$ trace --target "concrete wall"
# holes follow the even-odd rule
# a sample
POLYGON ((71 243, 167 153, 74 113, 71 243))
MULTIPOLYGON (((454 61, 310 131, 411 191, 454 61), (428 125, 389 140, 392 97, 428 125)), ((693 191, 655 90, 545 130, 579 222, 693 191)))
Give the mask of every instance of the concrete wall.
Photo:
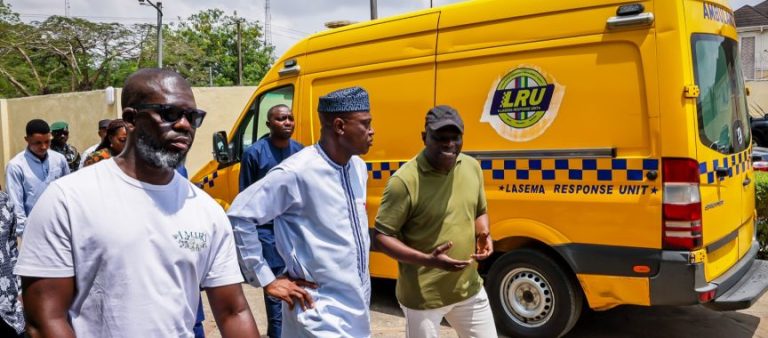
POLYGON ((188 169, 190 177, 200 169, 205 164, 213 159, 212 150, 212 133, 223 130, 229 134, 232 127, 250 99, 251 95, 255 92, 256 87, 206 87, 193 89, 197 105, 200 109, 205 110, 207 114, 203 124, 196 132, 195 140, 187 159, 186 165, 188 169))
POLYGON ((768 114, 768 81, 747 81, 746 85, 750 90, 750 94, 748 97, 749 111, 751 116, 757 117, 761 117, 766 114, 768 114))
POLYGON ((26 147, 24 139, 25 133, 25 125, 29 120, 38 118, 46 121, 50 124, 56 121, 66 121, 70 127, 70 143, 81 151, 98 141, 97 130, 97 121, 106 118, 116 118, 118 114, 119 104, 107 105, 105 91, 97 91, 51 95, 12 99, 7 100, 7 130, 10 132, 1 139, 4 144, 9 144, 9 153, 3 153, 3 169, 9 159, 26 147))
MULTIPOLYGON (((0 100, 0 164, 3 169, 0 185, 5 186, 5 168, 7 161, 27 146, 24 140, 26 123, 32 119, 39 118, 51 123, 58 121, 67 121, 71 129, 69 143, 73 145, 81 152, 99 141, 97 133, 97 122, 102 119, 112 119, 121 117, 120 97, 121 89, 115 89, 114 103, 108 105, 106 90, 30 97, 14 99, 0 100)), ((211 159, 211 136, 213 132, 221 130, 229 131, 257 87, 214 87, 212 88, 193 88, 198 107, 208 113, 203 124, 196 134, 195 141, 188 156, 186 165, 191 175, 211 159)))

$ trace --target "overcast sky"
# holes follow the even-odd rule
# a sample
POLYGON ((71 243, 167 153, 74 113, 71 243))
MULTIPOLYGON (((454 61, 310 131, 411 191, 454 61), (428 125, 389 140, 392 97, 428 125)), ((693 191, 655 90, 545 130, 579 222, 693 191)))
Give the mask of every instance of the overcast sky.
MULTIPOLYGON (((292 45, 308 34, 324 30, 323 24, 328 21, 341 20, 365 21, 370 18, 369 0, 271 0, 272 38, 278 56, 292 45)), ((137 0, 70 0, 70 15, 97 21, 113 21, 128 24, 138 22, 154 22, 156 18, 154 9, 147 6, 140 6, 137 0)), ((230 14, 235 11, 242 17, 263 22, 265 0, 165 0, 163 3, 166 22, 181 17, 186 17, 198 11, 213 7, 221 9, 230 14)), ((5 0, 16 12, 21 13, 24 21, 43 20, 50 15, 65 15, 65 0, 5 0)), ((384 17, 429 7, 430 0, 378 0, 379 17, 384 17)), ((755 5, 765 0, 730 0, 734 10, 744 5, 755 5)), ((435 6, 471 0, 433 0, 435 6)))
MULTIPOLYGON (((365 21, 370 19, 370 0, 271 0, 272 30, 272 40, 278 56, 306 35, 326 29, 323 24, 328 21, 341 20, 365 21)), ((138 22, 156 22, 156 13, 153 8, 139 5, 138 0, 70 0, 70 15, 97 21, 114 21, 128 24, 138 22)), ((230 14, 237 10, 238 15, 254 21, 264 22, 265 0, 164 0, 163 4, 164 10, 164 20, 175 20, 179 17, 186 17, 198 11, 210 8, 219 8, 230 14)), ((24 21, 43 20, 50 15, 65 15, 65 0, 5 0, 16 12, 20 13, 24 21)), ((429 7, 430 0, 378 0, 379 17, 384 17, 429 7)), ((468 0, 432 0, 435 6, 459 2, 468 0)))

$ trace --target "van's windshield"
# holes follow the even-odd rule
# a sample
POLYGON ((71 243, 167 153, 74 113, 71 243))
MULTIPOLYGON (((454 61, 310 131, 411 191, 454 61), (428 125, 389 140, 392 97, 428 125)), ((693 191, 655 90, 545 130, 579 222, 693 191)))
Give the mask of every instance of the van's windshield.
POLYGON ((751 139, 744 85, 737 49, 736 41, 721 36, 706 34, 694 34, 692 38, 693 61, 696 83, 700 89, 700 95, 697 102, 700 139, 710 148, 725 154, 729 154, 739 152, 747 148, 751 139))

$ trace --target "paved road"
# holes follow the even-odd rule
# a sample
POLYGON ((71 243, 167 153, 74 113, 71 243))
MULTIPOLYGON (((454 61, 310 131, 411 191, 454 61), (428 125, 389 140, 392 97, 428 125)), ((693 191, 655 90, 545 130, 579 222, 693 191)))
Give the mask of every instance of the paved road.
MULTIPOLYGON (((586 312, 567 338, 632 338, 636 337, 651 338, 737 338, 760 337, 768 338, 768 293, 750 309, 737 312, 716 312, 700 306, 652 308, 627 306, 604 312, 586 312)), ((394 281, 373 279, 372 326, 374 337, 400 338, 404 336, 404 320, 394 294, 394 281)), ((246 296, 256 317, 259 328, 266 334, 266 321, 263 308, 262 291, 244 284, 246 296)), ((207 337, 216 338, 220 336, 206 303, 206 320, 205 324, 207 337)), ((457 337, 445 323, 440 337, 457 337)))

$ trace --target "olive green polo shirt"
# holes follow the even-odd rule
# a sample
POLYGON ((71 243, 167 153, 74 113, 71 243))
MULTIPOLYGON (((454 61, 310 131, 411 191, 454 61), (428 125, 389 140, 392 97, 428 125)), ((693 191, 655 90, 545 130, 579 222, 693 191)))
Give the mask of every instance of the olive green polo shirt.
MULTIPOLYGON (((455 167, 447 174, 439 173, 428 163, 422 151, 415 159, 409 161, 390 178, 384 191, 375 223, 375 229, 386 235, 394 236, 413 249, 430 254, 437 246, 451 240, 453 245, 446 255, 459 260, 468 260, 475 251, 475 219, 486 213, 487 206, 483 184, 482 170, 476 160, 464 154, 459 154, 455 167)), ((479 292, 483 284, 475 263, 458 272, 451 272, 440 269, 415 265, 399 262, 399 274, 396 290, 397 299, 405 307, 415 309, 432 309, 450 305, 467 299, 479 292)))

